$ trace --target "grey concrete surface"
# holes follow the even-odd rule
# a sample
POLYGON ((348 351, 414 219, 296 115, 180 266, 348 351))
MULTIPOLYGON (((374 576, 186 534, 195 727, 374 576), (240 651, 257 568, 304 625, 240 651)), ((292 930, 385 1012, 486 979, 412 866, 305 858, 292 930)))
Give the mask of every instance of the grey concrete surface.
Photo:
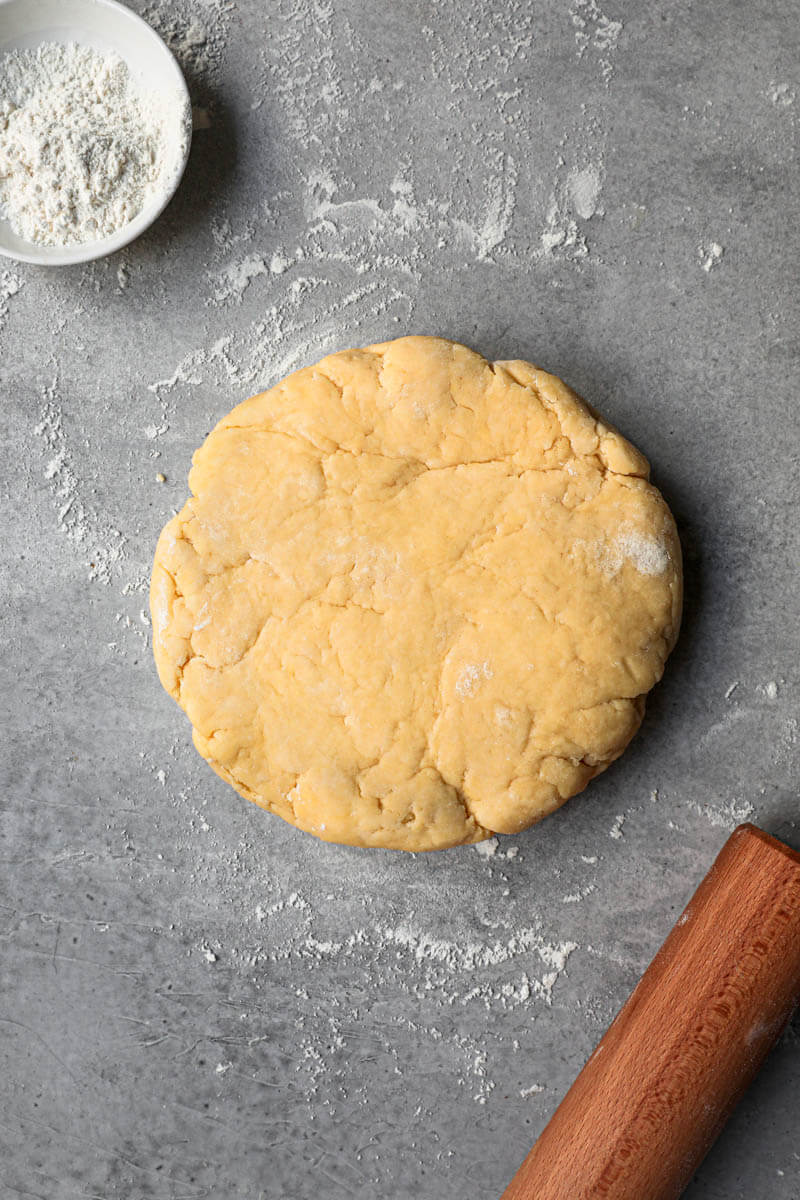
MULTIPOLYGON (((735 824, 746 816, 797 842, 798 554, 797 15, 794 3, 586 0, 533 2, 312 0, 140 0, 136 5, 177 47, 200 112, 189 171, 177 198, 152 232, 110 262, 53 272, 0 263, 0 369, 3 469, 3 770, 0 890, 0 1196, 54 1200, 310 1200, 314 1197, 468 1200, 497 1197, 735 824), (239 399, 327 350, 409 332, 454 336, 492 357, 527 357, 565 377, 644 450, 678 518, 686 554, 687 608, 683 635, 638 738, 620 762, 557 815, 485 856, 472 849, 413 857, 324 846, 238 799, 193 754, 187 723, 154 676, 145 608, 149 565, 159 527, 183 500, 190 455, 213 423, 239 399)), ((797 1200, 800 1196, 800 1024, 795 1020, 686 1194, 693 1200, 797 1200)))

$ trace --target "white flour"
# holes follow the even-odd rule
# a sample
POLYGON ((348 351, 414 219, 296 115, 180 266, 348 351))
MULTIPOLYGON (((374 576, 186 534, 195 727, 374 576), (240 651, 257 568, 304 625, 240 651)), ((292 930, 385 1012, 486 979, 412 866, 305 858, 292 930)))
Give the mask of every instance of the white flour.
POLYGON ((575 32, 575 39, 579 58, 583 58, 588 51, 596 54, 604 80, 607 85, 613 74, 613 61, 611 56, 616 49, 623 27, 621 22, 610 18, 602 12, 595 0, 573 0, 570 9, 570 15, 575 32))
MULTIPOLYGON (((228 23, 235 7, 233 0, 153 0, 141 13, 144 19, 156 29, 168 44, 196 88, 199 83, 206 84, 216 82, 225 55, 228 23)), ((211 127, 212 113, 200 107, 197 112, 198 123, 195 128, 211 127)))
POLYGON ((18 294, 23 285, 21 278, 11 270, 1 270, 0 275, 0 330, 1 332, 9 313, 9 300, 18 294))
POLYGON ((568 177, 567 184, 572 205, 580 218, 586 220, 590 219, 595 216, 598 208, 598 203, 602 182, 600 169, 594 164, 590 164, 582 169, 572 171, 568 177))
POLYGON ((785 83, 771 83, 768 89, 768 94, 770 99, 775 106, 779 108, 787 108, 794 103, 796 96, 796 90, 790 84, 785 83))
POLYGON ((755 811, 754 807, 750 801, 733 798, 729 800, 723 800, 718 803, 700 802, 688 797, 685 802, 691 809, 705 817, 712 826, 721 828, 730 832, 740 823, 749 821, 753 818, 755 811))
POLYGON ((669 565, 669 556, 663 543, 634 530, 634 529, 623 528, 613 543, 616 555, 631 562, 639 573, 650 576, 663 573, 669 565))
POLYGON ((472 664, 465 664, 460 672, 455 684, 455 690, 458 696, 465 697, 474 695, 481 682, 492 678, 493 672, 488 662, 472 664))
POLYGON ((41 418, 34 431, 41 439, 45 450, 49 457, 44 470, 44 478, 48 483, 59 529, 77 549, 88 565, 89 578, 108 585, 124 559, 125 535, 82 499, 83 485, 77 474, 64 430, 60 399, 55 380, 52 385, 44 388, 41 418))
POLYGON ((107 237, 129 223, 158 192, 163 181, 176 170, 186 141, 186 115, 177 104, 165 103, 163 96, 138 96, 128 67, 118 55, 102 54, 91 47, 48 43, 31 50, 13 52, 3 57, 0 72, 0 211, 18 235, 38 244, 64 246, 107 237))
POLYGON ((721 262, 724 252, 724 247, 715 241, 713 241, 707 244, 703 244, 698 247, 698 256, 703 270, 708 274, 713 269, 721 262))
POLYGON ((500 157, 498 171, 487 181, 488 204, 483 224, 477 233, 476 242, 477 257, 480 262, 490 258, 492 252, 502 245, 511 226, 515 205, 515 189, 518 177, 518 170, 514 160, 510 155, 504 154, 500 157))

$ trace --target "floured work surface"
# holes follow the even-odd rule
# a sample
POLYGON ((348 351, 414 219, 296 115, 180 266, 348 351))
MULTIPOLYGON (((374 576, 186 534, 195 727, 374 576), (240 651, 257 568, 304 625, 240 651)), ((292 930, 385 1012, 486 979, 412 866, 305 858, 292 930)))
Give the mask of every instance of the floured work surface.
MULTIPOLYGON (((0 360, 5 428, 4 663, 8 677, 0 884, 4 969, 0 1082, 2 1189, 66 1200, 88 1193, 109 1200, 318 1200, 472 1200, 499 1195, 639 978, 734 825, 748 819, 790 840, 797 815, 800 505, 795 221, 798 25, 790 6, 635 5, 630 0, 506 5, 467 0, 423 6, 299 0, 278 7, 251 0, 130 0, 175 47, 200 111, 186 178, 161 220, 127 251, 83 268, 54 271, 0 264, 0 360), (555 814, 525 832, 423 856, 327 844, 239 799, 193 750, 186 716, 157 682, 146 598, 155 543, 169 515, 183 507, 192 452, 235 404, 346 344, 364 346, 410 332, 440 332, 494 359, 526 358, 563 377, 644 452, 680 527, 687 595, 681 633, 637 735, 621 758, 555 814)), ((798 1200, 799 1015, 688 1192, 685 1200, 798 1200)))

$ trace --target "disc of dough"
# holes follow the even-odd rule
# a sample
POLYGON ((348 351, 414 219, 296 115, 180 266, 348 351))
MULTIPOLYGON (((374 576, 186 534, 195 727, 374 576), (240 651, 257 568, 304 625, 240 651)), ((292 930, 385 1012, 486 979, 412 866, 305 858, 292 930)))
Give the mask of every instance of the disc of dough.
POLYGON ((160 534, 151 584, 154 651, 160 679, 191 720, 195 746, 216 772, 244 796, 319 838, 353 845, 429 850, 519 831, 556 809, 621 754, 641 722, 646 694, 659 679, 679 629, 682 563, 674 522, 641 454, 554 377, 521 360, 492 363, 461 345, 435 338, 409 337, 327 357, 244 402, 223 418, 194 456, 188 501, 160 534))

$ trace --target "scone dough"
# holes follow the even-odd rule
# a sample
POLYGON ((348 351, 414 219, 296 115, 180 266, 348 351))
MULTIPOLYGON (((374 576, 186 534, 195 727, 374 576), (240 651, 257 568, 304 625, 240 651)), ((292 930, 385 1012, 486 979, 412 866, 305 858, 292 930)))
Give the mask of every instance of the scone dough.
POLYGON ((556 809, 621 754, 641 722, 646 694, 659 678, 678 631, 681 605, 680 549, 671 513, 649 479, 646 459, 556 378, 523 361, 490 363, 464 346, 435 338, 411 337, 335 354, 242 403, 220 422, 194 456, 188 502, 163 530, 157 548, 151 586, 154 650, 161 682, 188 714, 199 754, 240 793, 320 839, 354 845, 429 850, 519 831, 556 809))

